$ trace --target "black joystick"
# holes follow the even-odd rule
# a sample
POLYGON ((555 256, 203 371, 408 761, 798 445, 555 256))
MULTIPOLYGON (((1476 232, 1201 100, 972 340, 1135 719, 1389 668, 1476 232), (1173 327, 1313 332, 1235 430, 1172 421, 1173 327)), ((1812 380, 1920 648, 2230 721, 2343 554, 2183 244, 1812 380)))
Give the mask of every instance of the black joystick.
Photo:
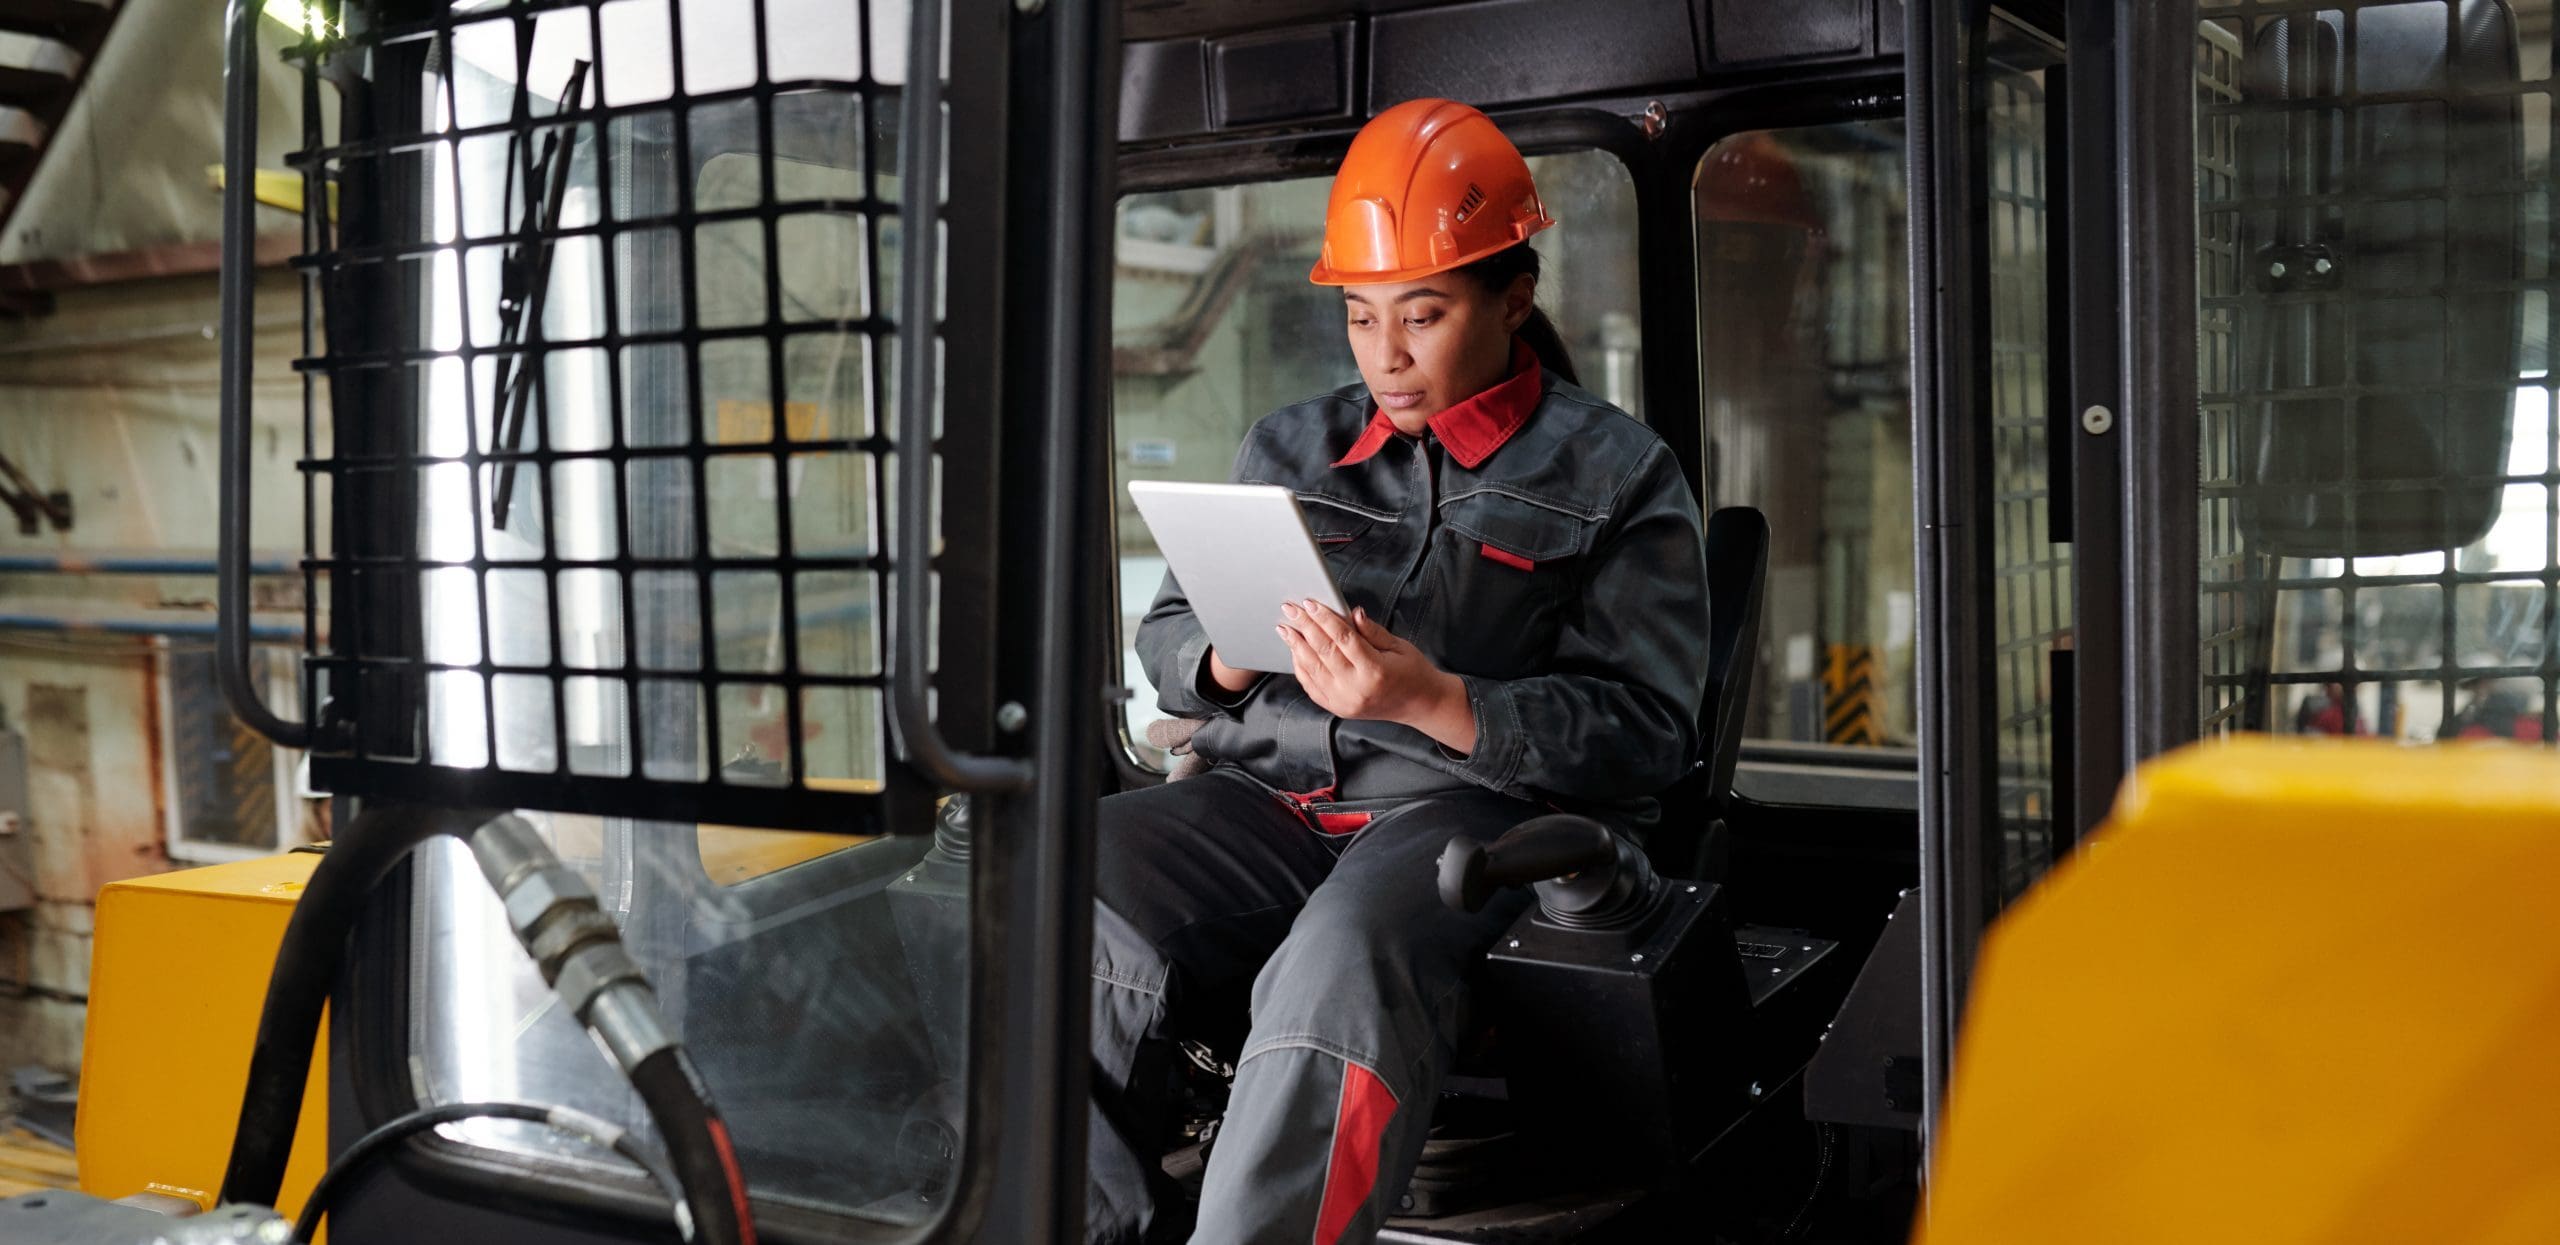
POLYGON ((1523 822, 1491 842, 1451 839, 1438 860, 1442 901, 1460 912, 1479 912, 1501 887, 1532 885, 1539 904, 1492 940, 1474 982, 1494 1029, 1510 1107, 1548 1169, 1567 1178, 1667 1184, 1686 1178, 1686 1165, 1737 1113, 1748 1078, 1751 1004, 1719 886, 1670 882, 1656 875, 1635 843, 1588 817, 1560 813, 1523 822))
POLYGON ((1488 845, 1469 838, 1452 838, 1439 859, 1439 890, 1444 903, 1458 912, 1479 912, 1496 891, 1509 886, 1534 885, 1544 917, 1555 925, 1584 929, 1620 929, 1640 922, 1654 907, 1663 888, 1639 848, 1595 819, 1558 813, 1519 824, 1488 845))

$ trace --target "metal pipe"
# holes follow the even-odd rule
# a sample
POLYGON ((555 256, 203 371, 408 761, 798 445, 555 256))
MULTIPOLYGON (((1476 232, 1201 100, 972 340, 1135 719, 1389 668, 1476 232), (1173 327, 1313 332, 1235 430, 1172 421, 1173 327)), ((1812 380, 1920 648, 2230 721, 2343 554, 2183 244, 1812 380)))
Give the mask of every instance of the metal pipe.
POLYGON ((1986 170, 1987 7, 1968 0, 1929 0, 1908 5, 1905 48, 1912 408, 1917 526, 1915 581, 1922 621, 1914 673, 1920 727, 1922 976, 1923 1146, 1933 1145, 1974 950, 1996 900, 1997 812, 1992 775, 1997 741, 1990 672, 1995 669, 1991 602, 1988 349, 1986 170))
POLYGON ((940 786, 955 791, 1023 791, 1032 784, 1033 766, 1021 759, 972 755, 957 751, 942 737, 931 710, 930 629, 931 578, 935 539, 933 519, 939 279, 937 223, 942 175, 942 4, 924 4, 913 10, 901 127, 902 184, 901 188, 900 395, 896 441, 898 461, 891 697, 894 728, 908 760, 940 786))
POLYGON ((1097 806, 1102 772, 1093 750, 1103 726, 1103 702, 1096 693, 1109 643, 1099 612, 1078 607, 1112 582, 1104 547, 1111 501, 1096 485, 1109 479, 1105 439, 1090 434, 1092 412, 1108 408, 1108 318, 1092 314, 1108 294, 1118 65, 1117 4, 1086 0, 1053 0, 1016 26, 1045 25, 1044 65, 1012 66, 1014 82, 1046 80, 1047 96, 1025 91, 1018 106, 1046 107, 1041 255, 1014 259, 1009 271, 1046 281, 1046 288, 1023 291, 1046 302, 1037 322, 1042 365, 1037 396, 1008 394, 1016 409, 1039 415, 1041 512, 1038 598, 1060 608, 1039 628, 1030 720, 1039 778, 1027 797, 978 807, 981 843, 1026 837, 1022 852, 992 851, 979 867, 998 879, 1027 863, 1031 885, 1013 920, 1024 939, 1058 953, 1047 970, 1010 984, 998 1032, 1027 1036, 1004 1077, 1023 1088, 1005 1100, 1006 1119, 1023 1121, 1026 1139, 1053 1138, 1054 1154, 1038 1163, 1038 1145, 1000 1140, 994 1167, 1007 1175, 989 1192, 1019 1218, 992 1226, 1022 1240, 1078 1240, 1084 1220, 1084 1121, 1090 1060, 1085 1047, 1090 990, 1081 967, 1089 963, 1097 806))
POLYGON ((2124 24, 2115 51, 2117 185, 2124 187, 2119 208, 2123 403, 2120 418, 2128 463, 2119 500, 2126 521, 2121 586, 2125 668, 2152 676, 2127 680, 2122 726, 2125 768, 2197 738, 2201 725, 2200 680, 2161 674, 2195 670, 2200 648, 2200 420, 2196 323, 2195 51, 2198 31, 2190 5, 2132 5, 2121 8, 2124 24))
MULTIPOLYGON (((193 339, 216 340, 219 335, 214 324, 197 320, 158 326, 71 337, 44 338, 0 344, 0 357, 31 355, 53 355, 162 341, 193 339)), ((264 317, 252 322, 251 328, 284 327, 300 323, 299 313, 264 317)))
POLYGON ((252 624, 249 588, 250 469, 249 448, 256 232, 254 186, 260 84, 258 33, 264 0, 230 0, 226 26, 224 97, 224 163, 226 179, 222 208, 222 259, 219 282, 220 323, 233 328, 220 334, 219 437, 216 674, 226 701, 241 720, 280 746, 311 747, 316 734, 307 723, 288 721, 268 709, 249 670, 252 624))
MULTIPOLYGON (((204 618, 164 618, 147 615, 70 615, 12 610, 0 613, 0 631, 174 637, 218 637, 221 633, 217 620, 204 618)), ((300 626, 289 623, 251 621, 243 631, 247 641, 276 644, 299 644, 305 635, 300 626)))
MULTIPOLYGON (((99 550, 52 554, 31 552, 0 552, 0 574, 152 575, 219 575, 219 555, 137 550, 99 550)), ((246 555, 243 566, 249 575, 278 576, 296 574, 300 568, 300 555, 283 551, 259 551, 246 555)))

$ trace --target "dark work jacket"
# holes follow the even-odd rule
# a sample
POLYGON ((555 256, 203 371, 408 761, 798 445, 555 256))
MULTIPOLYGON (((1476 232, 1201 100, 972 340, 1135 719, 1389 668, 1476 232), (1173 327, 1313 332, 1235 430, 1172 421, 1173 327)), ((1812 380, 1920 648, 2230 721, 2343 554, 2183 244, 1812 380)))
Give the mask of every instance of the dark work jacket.
POLYGON ((1167 714, 1204 720, 1192 744, 1208 761, 1232 765, 1310 806, 1421 796, 1471 785, 1637 827, 1653 820, 1656 795, 1683 775, 1695 757, 1709 637, 1700 510, 1667 445, 1646 425, 1542 368, 1519 346, 1511 379, 1434 417, 1424 438, 1402 436, 1359 385, 1293 405, 1261 419, 1245 437, 1230 479, 1293 489, 1343 597, 1463 679, 1474 713, 1478 742, 1462 757, 1403 724, 1338 719, 1312 702, 1291 675, 1265 676, 1241 697, 1227 698, 1207 676, 1208 638, 1170 573, 1138 632, 1136 646, 1167 714))

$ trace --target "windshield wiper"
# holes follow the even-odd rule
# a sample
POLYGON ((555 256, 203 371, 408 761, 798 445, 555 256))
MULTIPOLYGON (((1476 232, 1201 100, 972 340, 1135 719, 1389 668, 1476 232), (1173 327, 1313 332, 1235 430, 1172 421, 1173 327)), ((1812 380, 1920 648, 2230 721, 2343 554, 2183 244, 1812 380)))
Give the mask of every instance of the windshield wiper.
MULTIPOLYGON (((500 414, 492 444, 497 450, 517 452, 532 386, 526 382, 528 349, 517 349, 529 336, 538 340, 556 233, 565 197, 577 126, 558 126, 545 135, 539 155, 524 163, 525 222, 540 218, 531 235, 509 249, 501 265, 499 351, 494 399, 500 414)), ((510 513, 518 460, 510 457, 500 464, 492 496, 492 528, 503 531, 510 513)), ((582 107, 584 86, 590 63, 582 59, 574 63, 555 115, 582 107)), ((522 134, 510 137, 507 181, 511 190, 518 161, 525 157, 522 134)))

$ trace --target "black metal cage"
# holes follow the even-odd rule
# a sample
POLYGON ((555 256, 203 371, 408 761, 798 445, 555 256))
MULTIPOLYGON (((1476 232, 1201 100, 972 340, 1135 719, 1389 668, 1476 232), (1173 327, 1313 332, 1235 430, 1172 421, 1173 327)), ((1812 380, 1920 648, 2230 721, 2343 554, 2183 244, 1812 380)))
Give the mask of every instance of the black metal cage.
POLYGON ((2551 454, 2560 417, 2549 375, 2553 198, 2548 33, 2520 30, 2517 9, 2502 0, 2391 0, 2381 3, 2202 3, 2197 48, 2198 332, 2201 411, 2204 727, 2416 738, 2474 735, 2560 740, 2559 543, 2560 471, 2551 454))
MULTIPOLYGON (((890 759, 890 610, 924 562, 896 556, 902 283, 932 273, 924 316, 940 321, 939 247, 905 247, 906 214, 944 202, 942 106, 905 116, 906 5, 857 3, 842 46, 820 46, 770 6, 518 0, 502 4, 317 5, 300 45, 302 146, 291 158, 313 205, 304 222, 304 489, 307 626, 303 723, 261 723, 313 748, 314 782, 335 793, 748 825, 855 828, 880 819, 881 795, 923 785, 890 759), (358 83, 326 134, 319 93, 358 83), (752 14, 752 31, 700 31, 703 21, 752 14), (900 152, 920 131, 931 159, 908 169, 900 152)), ((915 398, 936 437, 945 436, 936 382, 915 398)), ((940 374, 939 337, 913 355, 940 374)), ((939 536, 938 495, 917 511, 939 536)))

